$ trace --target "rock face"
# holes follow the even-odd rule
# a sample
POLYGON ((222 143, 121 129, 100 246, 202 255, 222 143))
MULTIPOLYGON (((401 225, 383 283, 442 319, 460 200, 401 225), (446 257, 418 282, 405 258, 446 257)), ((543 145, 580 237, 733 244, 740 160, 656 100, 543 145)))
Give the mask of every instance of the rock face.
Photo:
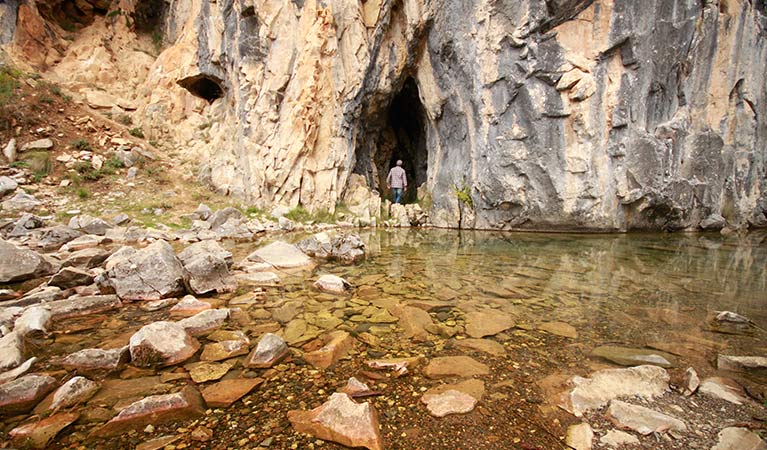
POLYGON ((349 447, 362 447, 372 450, 383 450, 376 410, 368 403, 356 404, 347 394, 339 393, 331 394, 329 401, 312 411, 299 411, 295 410, 288 413, 288 418, 296 431, 310 434, 321 439, 336 442, 349 447))
POLYGON ((184 273, 183 268, 169 244, 164 241, 158 241, 146 247, 118 260, 109 270, 96 280, 104 290, 113 290, 122 300, 156 300, 177 295, 184 292, 184 273))
POLYGON ((58 268, 56 263, 41 255, 31 250, 20 248, 6 241, 0 240, 0 283, 6 283, 26 280, 32 278, 49 275, 55 272, 58 268))

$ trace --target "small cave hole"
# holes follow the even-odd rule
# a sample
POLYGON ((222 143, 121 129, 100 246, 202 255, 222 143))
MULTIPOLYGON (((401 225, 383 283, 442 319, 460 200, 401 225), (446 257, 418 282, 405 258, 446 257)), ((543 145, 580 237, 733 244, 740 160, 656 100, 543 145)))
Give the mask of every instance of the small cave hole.
POLYGON ((193 95, 202 98, 211 103, 224 96, 224 91, 221 85, 222 84, 222 80, 212 76, 203 74, 185 78, 176 82, 182 87, 188 91, 193 95))
MULTIPOLYGON (((408 189, 405 193, 404 202, 409 203, 417 201, 417 188, 427 181, 428 165, 428 157, 425 109, 421 102, 417 85, 413 77, 408 77, 399 91, 389 102, 387 106, 372 111, 367 114, 357 148, 357 160, 354 172, 363 175, 371 188, 376 189, 386 198, 391 199, 391 195, 386 189, 386 180, 389 170, 396 165, 396 161, 402 160, 408 179, 408 189)), ((379 101, 370 103, 380 105, 379 101)))

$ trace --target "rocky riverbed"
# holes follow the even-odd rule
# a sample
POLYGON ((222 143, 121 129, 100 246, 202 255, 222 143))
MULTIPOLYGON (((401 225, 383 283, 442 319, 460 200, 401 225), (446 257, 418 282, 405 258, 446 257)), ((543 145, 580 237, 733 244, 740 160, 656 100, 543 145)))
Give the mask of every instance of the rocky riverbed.
MULTIPOLYGON (((647 290, 627 293, 637 299, 630 309, 620 302, 618 278, 610 287, 575 260, 557 267, 542 259, 512 267, 483 243, 484 234, 463 235, 454 249, 454 232, 405 231, 373 232, 329 225, 293 223, 287 219, 253 220, 232 207, 214 211, 202 205, 188 216, 192 227, 178 230, 133 227, 125 216, 109 220, 78 214, 65 223, 27 213, 1 221, 0 251, 0 407, 3 447, 72 448, 241 448, 496 449, 639 448, 688 449, 763 449, 766 360, 762 316, 752 319, 728 310, 709 314, 686 305, 657 305, 647 290), (613 307, 598 300, 615 295, 613 307), (610 327, 598 315, 611 316, 610 327), (631 334, 644 329, 645 339, 631 334)), ((763 235, 719 240, 724 247, 734 246, 763 266, 763 235)), ((583 252, 568 249, 569 238, 518 238, 527 253, 560 239, 565 259, 583 252)), ((628 283, 647 270, 644 243, 632 263, 622 263, 628 283)), ((678 275, 680 286, 705 298, 704 281, 678 275)), ((752 285, 735 280, 743 299, 758 299, 759 279, 752 285)), ((653 244, 662 269, 679 265, 665 258, 667 242, 653 244)), ((709 237, 696 242, 713 245, 709 237)))

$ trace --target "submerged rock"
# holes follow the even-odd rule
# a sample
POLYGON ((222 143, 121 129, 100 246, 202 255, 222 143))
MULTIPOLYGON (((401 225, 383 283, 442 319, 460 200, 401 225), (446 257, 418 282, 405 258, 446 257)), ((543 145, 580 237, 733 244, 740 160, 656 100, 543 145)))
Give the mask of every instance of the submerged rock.
POLYGON ((601 357, 609 360, 617 364, 627 366, 633 366, 650 364, 665 368, 670 368, 674 365, 672 356, 663 352, 652 350, 639 349, 611 346, 602 346, 596 348, 592 351, 592 355, 601 357))
POLYGON ((344 294, 351 286, 346 280, 334 275, 327 274, 322 276, 313 284, 317 289, 321 291, 336 294, 344 294))
POLYGON ((212 309, 211 303, 203 301, 201 301, 190 295, 184 297, 169 310, 172 315, 189 316, 193 316, 203 311, 212 309))
POLYGON ((439 357, 432 359, 424 369, 424 375, 429 378, 435 379, 454 376, 463 378, 481 375, 486 375, 490 373, 488 366, 473 359, 467 356, 448 356, 446 357, 439 357))
POLYGON ((179 323, 169 322, 156 322, 143 327, 130 338, 130 351, 132 363, 138 367, 165 366, 178 364, 192 357, 198 351, 200 344, 179 323))
POLYGON ((250 368, 269 368, 276 364, 289 354, 288 346, 282 338, 272 333, 267 333, 262 336, 257 345, 245 361, 244 366, 250 368))
POLYGON ((466 325, 466 333, 473 338, 480 338, 497 334, 513 327, 515 322, 511 316, 500 311, 492 310, 494 311, 483 311, 471 312, 465 315, 466 325))
POLYGON ((176 393, 150 396, 135 402, 120 411, 118 415, 92 433, 93 437, 107 437, 117 435, 131 430, 142 429, 148 425, 156 425, 171 422, 189 420, 204 415, 205 410, 204 401, 196 388, 188 386, 181 391, 176 393))
POLYGON ((438 394, 427 394, 423 395, 421 400, 427 407, 431 415, 437 417, 444 417, 453 414, 461 414, 471 412, 476 405, 477 401, 475 397, 459 391, 450 389, 438 394))
POLYGON ((334 393, 326 403, 310 411, 293 410, 288 412, 288 418, 295 430, 300 433, 307 433, 320 439, 335 442, 348 447, 362 447, 372 450, 383 450, 377 414, 372 405, 368 403, 356 404, 347 394, 339 393, 334 393))
POLYGON ((248 342, 241 340, 230 340, 207 344, 204 348, 200 358, 201 361, 219 361, 242 355, 249 354, 249 349, 248 342))
POLYGON ((354 347, 355 339, 347 332, 339 330, 329 333, 325 340, 325 345, 318 350, 306 353, 303 356, 306 361, 316 368, 321 369, 327 369, 346 356, 354 347))
POLYGON ((239 378, 235 379, 229 379, 218 382, 205 387, 201 393, 206 403, 209 408, 227 408, 235 402, 247 394, 264 381, 262 378, 239 378))
POLYGON ((10 243, 0 239, 0 283, 7 283, 21 281, 53 274, 58 270, 59 263, 46 256, 41 255, 34 251, 17 247, 10 243))

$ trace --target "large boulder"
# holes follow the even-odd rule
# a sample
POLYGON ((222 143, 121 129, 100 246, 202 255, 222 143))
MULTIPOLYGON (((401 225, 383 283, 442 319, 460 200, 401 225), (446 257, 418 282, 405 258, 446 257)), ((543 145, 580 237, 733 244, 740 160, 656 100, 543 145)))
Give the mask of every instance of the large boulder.
POLYGON ((345 263, 354 263, 365 258, 366 250, 365 244, 358 235, 349 233, 340 234, 336 235, 331 238, 327 233, 321 232, 299 242, 296 246, 302 251, 309 256, 323 259, 332 259, 339 260, 345 263))
POLYGON ((102 291, 112 291, 123 300, 156 300, 176 296, 184 292, 184 269, 170 245, 166 241, 160 240, 124 258, 119 259, 112 268, 108 270, 96 279, 102 291))
POLYGON ((17 247, 10 243, 0 239, 0 283, 6 283, 20 281, 50 275, 54 273, 58 270, 60 263, 47 256, 41 255, 34 251, 17 247))
POLYGON ((187 283, 188 288, 193 294, 200 295, 212 293, 221 293, 234 291, 238 285, 229 270, 233 262, 232 254, 224 249, 215 241, 207 240, 191 245, 177 255, 188 274, 187 283))
POLYGON ((181 363, 191 358, 201 346, 180 324, 172 322, 156 322, 145 326, 131 336, 129 345, 132 364, 140 367, 161 366, 167 366, 181 363))
POLYGON ((383 446, 379 428, 379 424, 376 411, 372 405, 368 403, 357 404, 345 393, 334 393, 326 403, 310 411, 293 410, 288 412, 288 418, 296 432, 307 433, 324 440, 335 442, 348 447, 362 447, 372 450, 382 450, 383 446))

